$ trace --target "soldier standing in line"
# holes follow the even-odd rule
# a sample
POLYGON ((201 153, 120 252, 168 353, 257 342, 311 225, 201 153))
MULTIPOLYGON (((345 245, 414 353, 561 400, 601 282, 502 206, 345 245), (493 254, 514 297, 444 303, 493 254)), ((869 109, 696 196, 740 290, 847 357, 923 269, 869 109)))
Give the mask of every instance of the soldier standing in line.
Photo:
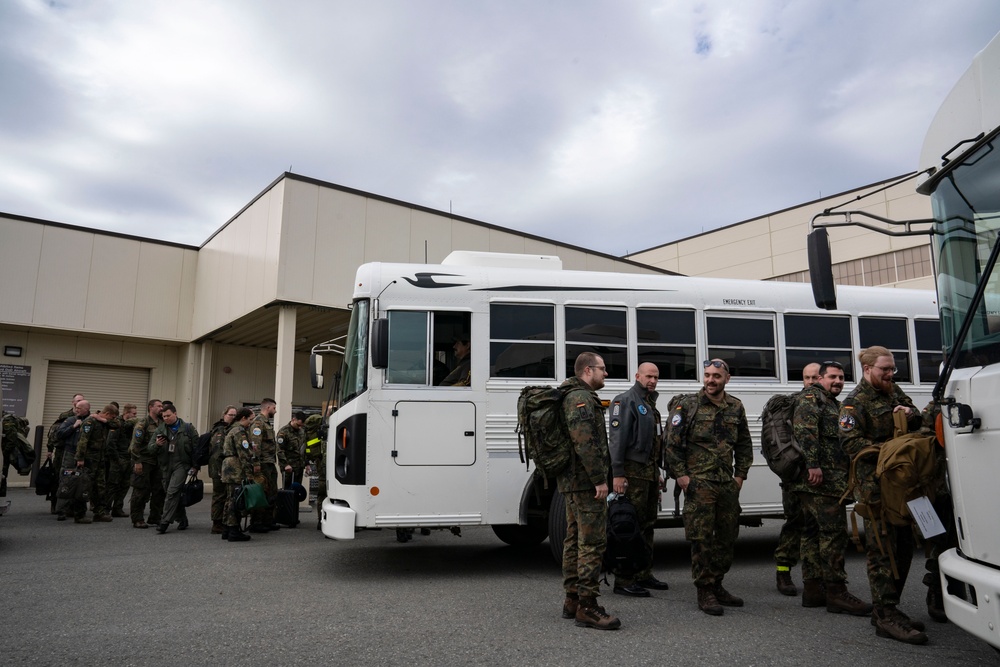
MULTIPOLYGON (((839 422, 841 446, 852 459, 863 449, 870 446, 879 446, 894 436, 893 412, 905 411, 910 429, 920 428, 920 414, 911 401, 894 383, 895 364, 892 352, 882 346, 873 346, 861 351, 858 356, 863 368, 863 378, 842 403, 839 422)), ((897 608, 911 563, 914 547, 914 538, 911 526, 897 526, 886 523, 885 530, 878 540, 866 539, 867 570, 874 608, 872 618, 878 636, 892 638, 906 643, 924 644, 928 639, 922 623, 913 620, 897 608), (894 578, 889 552, 894 555, 899 579, 894 578)), ((854 491, 856 501, 866 500, 870 506, 881 498, 880 486, 875 476, 876 457, 865 457, 855 462, 856 483, 854 491)), ((864 519, 865 533, 872 536, 875 530, 868 519, 864 519)))
POLYGON ((229 405, 225 409, 221 419, 216 422, 211 428, 210 451, 208 470, 213 486, 211 504, 212 534, 224 534, 224 517, 225 505, 229 490, 221 479, 222 450, 225 437, 236 418, 237 410, 235 406, 229 405))
POLYGON ((107 484, 107 494, 112 518, 122 518, 129 517, 128 513, 124 512, 124 500, 128 492, 132 473, 130 456, 128 450, 135 425, 137 421, 136 416, 137 408, 136 404, 126 403, 109 434, 108 449, 106 454, 108 475, 107 484))
POLYGON ((626 392, 615 397, 611 404, 609 447, 613 479, 612 484, 615 493, 628 496, 633 501, 650 561, 649 565, 640 572, 615 571, 614 593, 636 597, 650 597, 649 589, 668 590, 668 584, 655 578, 652 573, 653 536, 662 485, 662 480, 659 465, 662 440, 662 421, 656 405, 659 371, 654 363, 641 363, 637 370, 634 385, 626 392))
POLYGON ((723 580, 733 561, 735 543, 739 532, 739 493, 752 462, 753 447, 744 407, 741 401, 725 392, 725 387, 730 378, 728 365, 721 358, 704 362, 703 389, 681 401, 672 412, 665 450, 665 459, 676 482, 685 493, 683 517, 686 537, 691 543, 692 572, 700 610, 711 615, 723 615, 723 606, 742 607, 745 601, 724 589, 723 580))
POLYGON ((284 474, 291 473, 293 483, 297 480, 301 483, 304 468, 306 464, 305 457, 305 432, 303 428, 307 415, 301 411, 297 411, 293 415, 289 423, 279 430, 276 437, 278 463, 284 474))
MULTIPOLYGON (((275 399, 265 398, 261 401, 260 412, 251 423, 249 429, 249 439, 260 469, 255 475, 255 481, 261 484, 268 499, 273 498, 277 491, 277 450, 274 431, 270 422, 276 410, 275 399)), ((274 521, 274 507, 263 508, 251 511, 251 524, 249 530, 254 533, 262 533, 279 530, 279 526, 274 521)))
POLYGON ((148 452, 157 457, 157 464, 161 472, 164 495, 164 507, 156 530, 160 534, 164 534, 174 519, 178 519, 178 530, 185 530, 189 524, 182 495, 184 485, 189 474, 194 474, 199 470, 194 464, 194 450, 198 440, 198 434, 193 425, 180 419, 177 415, 175 406, 171 403, 165 403, 161 414, 162 420, 154 432, 151 441, 147 447, 148 452))
MULTIPOLYGON (((798 591, 792 580, 790 571, 800 560, 805 518, 799 495, 791 490, 789 484, 781 482, 783 512, 785 521, 780 531, 778 544, 775 550, 776 574, 776 588, 783 595, 796 596, 798 591)), ((806 365, 802 370, 803 387, 807 389, 819 381, 820 364, 814 362, 806 365)))
POLYGON ((243 407, 236 411, 233 424, 228 430, 224 438, 221 455, 220 480, 227 485, 227 496, 223 517, 224 528, 221 539, 231 542, 247 541, 252 538, 240 529, 240 518, 236 500, 243 483, 252 479, 259 473, 260 467, 250 443, 247 429, 255 415, 250 408, 243 407))
MULTIPOLYGON (((57 431, 57 436, 63 445, 63 455, 59 465, 63 476, 78 469, 76 462, 76 449, 82 434, 81 428, 84 421, 90 417, 90 403, 84 399, 77 401, 74 407, 74 416, 64 420, 57 431)), ((68 514, 72 513, 76 523, 89 524, 93 521, 86 516, 86 505, 78 503, 73 499, 60 498, 57 504, 57 521, 66 521, 68 514)))
POLYGON ((565 597, 562 618, 575 618, 576 625, 606 630, 618 629, 622 622, 597 604, 600 587, 599 578, 607 537, 607 502, 610 462, 604 409, 596 391, 604 386, 607 371, 603 358, 591 352, 583 352, 577 357, 574 367, 575 376, 564 381, 562 386, 567 389, 562 403, 566 426, 573 449, 567 469, 557 476, 558 489, 565 499, 567 529, 563 552, 563 569, 565 597))
POLYGON ((155 456, 147 451, 153 433, 161 422, 160 415, 164 404, 158 399, 151 399, 147 405, 147 415, 136 422, 129 450, 133 470, 132 493, 130 503, 130 515, 134 528, 146 529, 151 524, 158 524, 162 514, 164 495, 162 483, 162 475, 155 456), (149 505, 149 524, 145 523, 144 516, 147 501, 149 505))
MULTIPOLYGON (((60 428, 67 420, 75 415, 75 409, 78 402, 84 400, 84 396, 78 393, 72 397, 72 408, 60 414, 49 428, 47 434, 47 459, 52 461, 53 466, 57 472, 61 469, 65 445, 60 435, 60 428)), ((51 503, 50 514, 57 514, 57 488, 52 489, 49 499, 51 503)))
MULTIPOLYGON (((90 472, 91 480, 90 502, 94 516, 93 521, 102 522, 112 522, 106 490, 104 458, 110 425, 119 414, 116 406, 109 404, 99 412, 84 419, 80 428, 80 435, 74 454, 76 469, 85 468, 90 472)), ((91 521, 82 521, 86 512, 86 507, 77 507, 77 523, 88 523, 91 521)))
POLYGON ((845 508, 841 500, 847 488, 850 461, 840 445, 838 428, 840 404, 837 398, 843 389, 845 377, 842 365, 829 360, 819 365, 819 381, 800 393, 793 415, 793 429, 795 440, 801 447, 805 461, 806 474, 799 480, 790 484, 790 490, 797 495, 805 517, 801 550, 803 569, 802 607, 826 606, 828 612, 866 616, 871 614, 872 606, 851 594, 846 587, 845 555, 848 539, 845 508))

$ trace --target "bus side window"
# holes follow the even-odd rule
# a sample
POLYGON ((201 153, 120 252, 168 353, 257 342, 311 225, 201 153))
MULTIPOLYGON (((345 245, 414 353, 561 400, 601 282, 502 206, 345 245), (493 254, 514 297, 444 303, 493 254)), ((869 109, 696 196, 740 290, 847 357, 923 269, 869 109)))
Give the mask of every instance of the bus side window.
POLYGON ((919 378, 921 384, 936 382, 939 376, 940 365, 943 360, 941 332, 939 320, 918 320, 914 320, 919 378))
POLYGON ((636 310, 638 350, 638 363, 651 362, 658 366, 660 380, 697 380, 700 376, 696 345, 695 314, 693 310, 677 310, 642 308, 636 310))
POLYGON ((524 378, 555 379, 555 306, 546 304, 512 304, 492 303, 490 307, 490 378, 524 378))
POLYGON ((733 377, 777 378, 775 322, 773 316, 768 314, 741 316, 706 314, 708 357, 725 360, 733 377))
POLYGON ((566 377, 573 377, 575 360, 580 353, 587 351, 596 353, 602 357, 606 365, 608 379, 626 379, 630 377, 628 366, 626 312, 625 308, 605 306, 565 306, 566 330, 566 377))
POLYGON ((844 367, 846 382, 853 382, 854 360, 852 352, 851 325, 849 316, 825 315, 785 314, 783 318, 786 349, 786 364, 789 384, 795 384, 801 378, 803 368, 810 363, 821 363, 825 361, 836 361, 844 367))
POLYGON ((436 386, 447 386, 466 387, 471 385, 471 360, 472 356, 471 331, 471 317, 469 313, 457 312, 435 312, 433 316, 433 342, 431 352, 432 384, 436 386))
POLYGON ((428 381, 427 358, 428 313, 419 311, 390 311, 388 315, 389 323, 389 343, 388 364, 385 374, 385 384, 425 385, 428 381))
POLYGON ((859 340, 861 349, 877 345, 885 347, 892 352, 897 370, 893 378, 895 382, 911 383, 914 379, 911 370, 906 322, 904 318, 859 317, 859 340))

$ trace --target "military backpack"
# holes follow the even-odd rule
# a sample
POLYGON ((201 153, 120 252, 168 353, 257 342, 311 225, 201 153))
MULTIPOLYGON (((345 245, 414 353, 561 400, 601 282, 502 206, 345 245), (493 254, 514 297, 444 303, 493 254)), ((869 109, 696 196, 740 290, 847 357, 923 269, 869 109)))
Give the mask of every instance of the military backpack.
POLYGON ((800 394, 776 394, 770 398, 764 407, 759 419, 762 423, 761 436, 761 450, 770 469, 784 482, 794 482, 800 480, 805 469, 805 460, 801 447, 795 440, 792 426, 794 410, 800 394))
POLYGON ((564 471, 570 464, 573 452, 572 444, 566 425, 562 407, 565 397, 573 387, 529 386, 522 389, 517 404, 517 432, 520 458, 527 466, 528 460, 534 462, 537 473, 547 481, 564 471))
POLYGON ((602 572, 638 573, 650 565, 651 555, 644 539, 636 508, 629 498, 623 494, 612 494, 608 501, 607 542, 602 564, 602 572))

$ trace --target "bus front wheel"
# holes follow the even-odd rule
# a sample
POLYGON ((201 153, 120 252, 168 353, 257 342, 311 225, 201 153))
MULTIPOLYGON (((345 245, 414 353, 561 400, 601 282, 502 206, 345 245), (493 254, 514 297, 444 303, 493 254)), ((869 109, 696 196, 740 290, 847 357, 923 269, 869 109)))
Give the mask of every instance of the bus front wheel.
POLYGON ((563 558, 563 546, 566 536, 567 528, 566 519, 565 500, 563 496, 560 492, 556 491, 553 495, 550 506, 548 521, 548 529, 550 549, 555 562, 561 566, 563 558))

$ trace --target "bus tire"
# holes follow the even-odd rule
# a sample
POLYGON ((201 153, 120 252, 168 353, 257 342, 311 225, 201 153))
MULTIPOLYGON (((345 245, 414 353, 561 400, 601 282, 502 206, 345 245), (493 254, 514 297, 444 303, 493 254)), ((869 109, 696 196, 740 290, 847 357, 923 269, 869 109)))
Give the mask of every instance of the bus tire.
POLYGON ((502 541, 510 546, 519 547, 528 547, 535 546, 542 543, 545 539, 547 535, 547 527, 534 525, 501 524, 491 526, 496 536, 502 541))
POLYGON ((567 526, 566 519, 565 500, 563 496, 560 492, 556 491, 553 495, 550 506, 548 526, 549 542, 550 548, 553 558, 558 565, 562 566, 563 556, 563 544, 566 538, 567 526))

